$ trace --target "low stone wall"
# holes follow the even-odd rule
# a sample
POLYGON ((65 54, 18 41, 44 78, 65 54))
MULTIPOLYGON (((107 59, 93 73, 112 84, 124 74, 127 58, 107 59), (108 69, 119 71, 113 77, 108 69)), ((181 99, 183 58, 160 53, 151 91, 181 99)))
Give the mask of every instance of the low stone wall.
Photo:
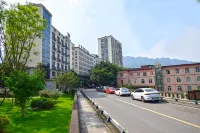
POLYGON ((176 98, 181 99, 187 99, 187 98, 184 93, 176 92, 160 92, 161 96, 164 97, 176 98))

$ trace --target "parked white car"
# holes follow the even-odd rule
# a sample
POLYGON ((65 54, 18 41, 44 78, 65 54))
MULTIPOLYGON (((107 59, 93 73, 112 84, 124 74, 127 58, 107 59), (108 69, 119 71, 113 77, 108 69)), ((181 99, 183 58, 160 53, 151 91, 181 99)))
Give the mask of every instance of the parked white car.
POLYGON ((126 95, 130 95, 130 93, 128 89, 126 88, 118 88, 115 90, 115 94, 119 96, 126 95))
POLYGON ((131 93, 131 97, 133 100, 136 99, 143 101, 141 102, 150 101, 159 101, 161 98, 160 93, 157 91, 153 89, 149 88, 140 88, 131 93))

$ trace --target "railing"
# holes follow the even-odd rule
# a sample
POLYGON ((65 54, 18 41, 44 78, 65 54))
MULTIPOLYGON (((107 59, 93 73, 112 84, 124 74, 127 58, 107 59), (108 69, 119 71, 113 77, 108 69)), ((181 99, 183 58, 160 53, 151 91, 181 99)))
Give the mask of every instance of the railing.
POLYGON ((56 67, 54 66, 52 66, 52 70, 56 70, 56 67))
POLYGON ((54 56, 51 57, 53 58, 51 59, 56 60, 56 57, 54 56))
POLYGON ((60 40, 56 41, 59 43, 57 44, 61 44, 61 41, 60 40))
POLYGON ((92 104, 99 112, 100 114, 105 116, 106 118, 107 123, 111 123, 120 133, 128 133, 128 131, 120 125, 117 121, 110 117, 110 116, 106 111, 101 108, 103 107, 101 107, 90 98, 81 90, 80 92, 84 95, 83 96, 87 98, 92 104))
POLYGON ((66 46, 62 43, 62 45, 60 46, 64 47, 66 46))
POLYGON ((62 52, 60 53, 63 55, 66 53, 62 52))
POLYGON ((61 53, 61 50, 58 49, 57 52, 60 53, 61 53))
POLYGON ((59 62, 61 62, 61 59, 59 58, 56 60, 59 62))
POLYGON ((57 38, 53 37, 53 41, 56 41, 56 39, 57 38))
POLYGON ((186 95, 184 94, 186 93, 178 92, 160 92, 161 96, 164 97, 176 98, 183 99, 187 99, 186 95))
POLYGON ((53 50, 56 51, 56 47, 52 47, 53 50))

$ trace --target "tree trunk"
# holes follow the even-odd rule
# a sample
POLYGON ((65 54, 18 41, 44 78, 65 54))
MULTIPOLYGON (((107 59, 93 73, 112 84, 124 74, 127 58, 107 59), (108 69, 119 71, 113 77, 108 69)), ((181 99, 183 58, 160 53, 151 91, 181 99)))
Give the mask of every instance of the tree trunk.
POLYGON ((25 104, 23 102, 21 105, 21 117, 25 117, 24 116, 25 104))
POLYGON ((4 97, 0 104, 0 107, 2 105, 5 100, 6 97, 4 97))

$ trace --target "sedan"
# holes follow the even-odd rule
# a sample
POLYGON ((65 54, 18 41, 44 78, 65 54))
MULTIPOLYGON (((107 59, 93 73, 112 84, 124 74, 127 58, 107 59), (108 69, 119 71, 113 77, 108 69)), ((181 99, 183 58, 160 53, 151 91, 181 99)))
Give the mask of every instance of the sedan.
POLYGON ((115 89, 113 87, 109 87, 106 89, 106 93, 113 94, 115 93, 115 89))
POLYGON ((126 88, 118 88, 120 89, 116 89, 115 94, 119 96, 126 95, 128 95, 129 97, 130 93, 129 90, 126 88))
POLYGON ((131 93, 131 97, 133 100, 136 99, 143 101, 141 102, 150 101, 159 101, 161 98, 160 93, 157 91, 153 89, 149 88, 140 88, 131 93))

